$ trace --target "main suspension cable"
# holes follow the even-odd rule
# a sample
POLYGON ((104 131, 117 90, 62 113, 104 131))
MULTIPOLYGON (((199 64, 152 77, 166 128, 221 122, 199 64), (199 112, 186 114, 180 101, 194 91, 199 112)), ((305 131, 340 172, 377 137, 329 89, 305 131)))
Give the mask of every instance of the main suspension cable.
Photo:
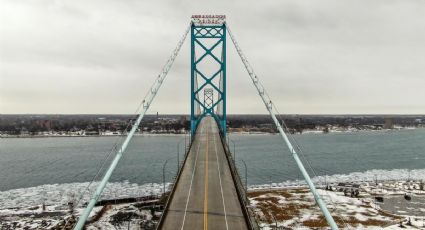
MULTIPOLYGON (((277 108, 277 106, 272 102, 271 102, 276 111, 283 126, 285 131, 286 131, 289 133, 289 136, 294 144, 298 152, 307 164, 314 176, 315 177, 319 176, 318 175, 316 172, 316 171, 315 167, 314 169, 311 163, 305 155, 303 150, 301 147, 301 146, 295 138, 294 135, 291 135, 290 132, 288 132, 289 129, 286 123, 282 117, 282 115, 277 108)), ((331 203, 331 204, 336 211, 337 208, 336 204, 334 201, 327 190, 325 190, 325 193, 331 203)), ((345 229, 350 229, 350 226, 346 223, 342 217, 340 219, 345 227, 347 228, 345 229)))
POLYGON ((153 100, 157 94, 164 80, 172 66, 174 61, 178 54, 189 32, 191 24, 189 25, 180 41, 178 43, 172 54, 164 66, 161 72, 141 103, 142 109, 139 114, 137 119, 133 125, 125 140, 116 154, 115 157, 111 163, 102 180, 98 186, 95 192, 92 196, 87 206, 74 228, 74 230, 81 230, 84 226, 84 225, 94 206, 95 205, 113 172, 137 129, 140 123, 150 106, 153 100))
POLYGON ((277 119, 275 113, 276 110, 270 98, 266 92, 264 86, 260 83, 258 78, 253 69, 247 60, 241 49, 236 41, 227 24, 226 23, 226 27, 229 35, 250 77, 262 100, 274 122, 281 136, 285 142, 297 164, 307 183, 316 201, 324 215, 328 223, 333 230, 337 230, 338 228, 332 216, 326 206, 326 205, 317 191, 310 177, 298 155, 287 136, 280 123, 277 119))

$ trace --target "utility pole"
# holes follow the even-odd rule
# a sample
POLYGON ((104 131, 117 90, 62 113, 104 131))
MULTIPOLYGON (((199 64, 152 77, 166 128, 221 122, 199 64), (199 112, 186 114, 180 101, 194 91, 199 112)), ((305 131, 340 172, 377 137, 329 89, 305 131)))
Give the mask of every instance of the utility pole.
POLYGON ((375 185, 378 186, 378 183, 377 174, 375 174, 375 185))

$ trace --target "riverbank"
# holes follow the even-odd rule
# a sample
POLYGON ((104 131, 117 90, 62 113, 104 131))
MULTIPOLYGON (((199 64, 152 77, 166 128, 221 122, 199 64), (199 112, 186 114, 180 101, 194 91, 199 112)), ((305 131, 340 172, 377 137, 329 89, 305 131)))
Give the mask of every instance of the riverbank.
MULTIPOLYGON (((318 190, 328 207, 340 229, 419 229, 423 224, 425 199, 425 192, 418 189, 421 181, 406 181, 401 180, 381 182, 377 184, 360 182, 360 192, 357 196, 353 196, 341 190, 341 185, 337 183, 331 183, 332 189, 319 188, 318 190), (412 200, 405 202, 404 209, 399 204, 391 206, 400 212, 395 213, 390 210, 384 204, 393 197, 402 198, 406 191, 410 192, 412 200), (410 213, 402 210, 413 210, 411 205, 417 205, 422 212, 410 213), (377 203, 374 198, 379 195, 384 197, 384 202, 377 203), (408 225, 409 217, 412 226, 408 225), (401 221, 404 227, 399 227, 401 221)), ((50 185, 0 192, 1 200, 7 202, 1 205, 0 214, 0 222, 2 229, 14 229, 18 228, 35 229, 55 229, 65 224, 64 220, 73 215, 78 216, 83 210, 82 204, 88 199, 90 192, 83 197, 83 201, 79 205, 75 203, 80 193, 89 185, 85 183, 74 184, 50 185), (19 198, 18 203, 11 203, 10 200, 19 198)), ((267 189, 258 187, 248 191, 250 206, 255 212, 256 217, 262 229, 274 229, 278 227, 285 229, 327 229, 328 225, 308 188, 301 186, 293 186, 267 189)), ((159 219, 161 212, 152 211, 154 207, 145 201, 114 204, 109 203, 95 208, 92 213, 88 229, 107 229, 116 226, 131 226, 131 229, 141 229, 140 226, 150 226, 159 219)), ((123 183, 110 183, 100 199, 131 197, 136 196, 140 197, 149 196, 154 197, 162 193, 162 184, 137 185, 125 182, 123 183)), ((168 191, 170 183, 165 187, 168 191)))
MULTIPOLYGON (((290 189, 260 190, 249 192, 251 207, 255 210, 256 216, 260 223, 261 229, 276 229, 277 227, 281 229, 329 229, 328 225, 320 209, 316 204, 313 196, 307 188, 292 188, 290 189)), ((420 216, 416 216, 405 214, 393 214, 375 204, 374 197, 370 194, 364 191, 357 197, 344 196, 344 192, 330 191, 319 189, 318 192, 322 197, 340 229, 417 229, 423 225, 423 212, 420 216), (408 225, 409 217, 412 225, 408 225), (399 226, 401 221, 403 227, 399 226)))
MULTIPOLYGON (((372 180, 358 181, 352 179, 347 181, 343 176, 334 175, 324 184, 317 184, 319 192, 338 225, 342 229, 417 229, 424 226, 425 208, 425 193, 423 180, 402 179, 394 180, 372 180)), ((326 229, 327 223, 320 210, 315 203, 314 197, 304 185, 299 186, 295 185, 285 188, 275 184, 269 187, 263 186, 251 187, 249 194, 251 205, 254 209, 264 229, 273 229, 277 226, 286 229, 302 228, 313 229, 326 229)))
MULTIPOLYGON (((398 127, 400 128, 388 129, 332 129, 326 132, 322 130, 318 129, 306 129, 301 132, 296 132, 292 135, 317 134, 342 133, 349 133, 372 132, 394 132, 398 131, 407 130, 424 129, 425 127, 398 127)), ((59 137, 109 137, 126 136, 126 134, 110 134, 96 135, 74 134, 62 134, 54 133, 52 134, 38 134, 32 135, 28 134, 22 135, 18 135, 0 134, 0 138, 36 138, 59 137)), ((185 133, 135 133, 134 136, 187 136, 190 134, 187 132, 185 133)), ((246 131, 228 131, 228 134, 245 135, 278 135, 278 133, 272 132, 260 132, 256 131, 252 132, 246 131)))

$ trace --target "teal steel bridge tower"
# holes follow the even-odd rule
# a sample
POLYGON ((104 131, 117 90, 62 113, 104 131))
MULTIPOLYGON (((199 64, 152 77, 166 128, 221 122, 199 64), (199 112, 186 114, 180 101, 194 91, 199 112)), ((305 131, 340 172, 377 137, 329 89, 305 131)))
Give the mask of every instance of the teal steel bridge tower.
POLYGON ((208 115, 212 116, 218 124, 221 133, 226 136, 226 26, 223 19, 217 18, 204 18, 200 15, 198 19, 196 15, 192 18, 191 29, 191 118, 191 133, 193 137, 196 132, 196 130, 202 118, 208 115))

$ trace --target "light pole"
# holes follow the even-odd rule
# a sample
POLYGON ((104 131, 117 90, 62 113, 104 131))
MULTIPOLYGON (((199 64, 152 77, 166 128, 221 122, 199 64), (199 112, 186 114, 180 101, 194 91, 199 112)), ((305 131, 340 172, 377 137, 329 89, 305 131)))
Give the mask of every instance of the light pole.
POLYGON ((248 181, 247 177, 248 179, 247 174, 248 169, 247 171, 247 166, 246 162, 242 159, 239 160, 244 164, 245 170, 245 188, 247 192, 247 179, 248 181))
POLYGON ((246 166, 246 162, 242 159, 239 160, 243 163, 243 164, 245 168, 245 188, 248 189, 248 167, 246 166))
POLYGON ((176 157, 172 157, 167 159, 166 160, 163 165, 163 173, 162 178, 163 180, 162 179, 163 185, 163 194, 165 194, 165 167, 168 161, 171 159, 172 159, 176 157))
POLYGON ((186 133, 184 137, 185 143, 185 153, 186 151, 186 142, 187 136, 186 133))
POLYGON ((184 148, 185 152, 185 157, 189 149, 188 148, 190 145, 192 141, 191 132, 187 133, 189 134, 185 134, 184 140, 185 144, 185 150, 184 148))
POLYGON ((179 155, 180 145, 184 139, 185 143, 185 152, 186 150, 186 136, 185 134, 185 138, 180 140, 177 145, 177 172, 179 171, 180 163, 180 158, 179 156, 180 154, 179 155))
POLYGON ((233 156, 234 154, 233 159, 235 165, 236 158, 235 145, 235 143, 232 139, 228 138, 228 142, 230 140, 233 144, 233 156))
POLYGON ((193 140, 192 139, 192 133, 193 132, 189 131, 188 136, 189 137, 187 141, 187 145, 186 143, 186 139, 187 137, 185 134, 185 151, 187 154, 188 149, 186 148, 191 145, 189 144, 191 144, 193 140))
POLYGON ((249 202, 248 198, 247 189, 248 191, 247 183, 248 179, 247 170, 248 172, 246 162, 242 159, 239 160, 244 164, 245 170, 245 196, 247 204, 249 202))

